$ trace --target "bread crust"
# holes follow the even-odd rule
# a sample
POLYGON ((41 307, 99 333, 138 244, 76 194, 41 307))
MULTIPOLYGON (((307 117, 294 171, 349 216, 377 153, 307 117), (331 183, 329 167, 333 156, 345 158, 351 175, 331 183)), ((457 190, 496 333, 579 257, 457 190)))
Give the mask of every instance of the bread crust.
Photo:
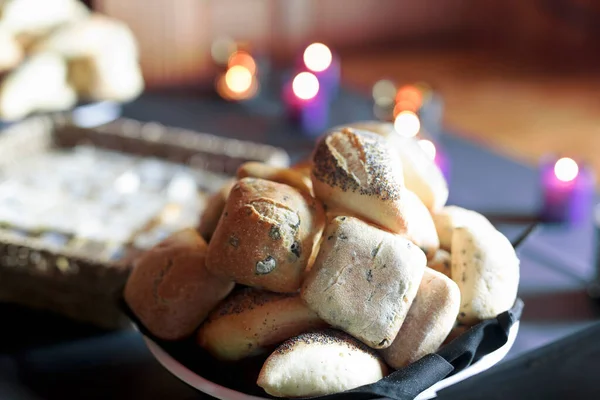
POLYGON ((427 267, 416 296, 398 334, 390 347, 380 351, 389 366, 396 369, 401 368, 414 362, 426 355, 435 352, 444 341, 454 326, 460 308, 460 292, 456 283, 444 275, 427 267))
POLYGON ((220 360, 233 361, 261 353, 291 337, 313 329, 324 328, 328 325, 303 303, 298 294, 287 294, 275 293, 249 288, 245 288, 233 294, 213 310, 205 322, 200 328, 197 335, 198 344, 220 360))
POLYGON ((279 397, 307 397, 324 395, 341 392, 378 381, 387 375, 388 368, 378 355, 362 343, 347 334, 335 330, 330 329, 322 331, 309 332, 290 339, 277 348, 269 357, 264 364, 259 375, 257 382, 268 394, 279 397))
POLYGON ((406 232, 406 213, 402 197, 404 182, 401 163, 397 157, 389 151, 382 139, 375 134, 348 128, 326 134, 317 144, 313 156, 313 167, 311 173, 315 195, 324 202, 327 208, 340 208, 396 233, 406 232))
POLYGON ((209 245, 207 261, 207 266, 210 272, 245 285, 283 293, 294 292, 298 290, 306 270, 314 256, 323 229, 325 216, 323 208, 319 201, 287 185, 256 178, 244 178, 237 182, 231 190, 223 213, 209 245))
POLYGON ((509 240, 501 233, 494 228, 482 224, 469 227, 460 227, 455 229, 452 239, 451 268, 452 279, 457 283, 461 293, 461 304, 458 321, 466 325, 472 325, 482 320, 493 318, 511 308, 516 300, 520 275, 519 266, 519 260, 509 240))
POLYGON ((338 216, 331 221, 324 232, 320 250, 314 265, 303 284, 301 294, 307 305, 329 324, 350 334, 373 348, 384 348, 390 345, 398 331, 416 294, 426 263, 426 257, 418 247, 403 237, 381 230, 358 219, 350 217, 338 216))
POLYGON ((180 340, 192 334, 216 305, 232 291, 234 283, 214 276, 205 269, 206 244, 194 229, 186 229, 173 235, 146 252, 136 260, 134 268, 125 286, 124 297, 130 308, 150 332, 159 338, 166 340, 180 340))

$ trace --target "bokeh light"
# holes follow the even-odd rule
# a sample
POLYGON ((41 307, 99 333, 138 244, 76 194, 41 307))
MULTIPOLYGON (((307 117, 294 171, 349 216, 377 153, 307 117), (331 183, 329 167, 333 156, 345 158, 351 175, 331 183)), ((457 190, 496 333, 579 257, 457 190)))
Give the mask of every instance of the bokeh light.
POLYGON ((405 109, 412 110, 417 110, 421 107, 423 99, 421 91, 416 87, 412 85, 406 85, 399 89, 396 95, 396 103, 400 104, 404 104, 405 109))
POLYGON ((420 130, 420 122, 418 116, 414 112, 410 111, 401 111, 395 118, 394 123, 394 127, 397 133, 405 137, 413 137, 417 135, 420 130))
POLYGON ((228 69, 225 75, 225 81, 227 86, 232 92, 237 93, 241 93, 245 92, 249 90, 252 84, 253 76, 249 69, 244 66, 240 65, 235 65, 228 69))
POLYGON ((231 68, 238 65, 244 67, 249 70, 252 75, 256 74, 256 63, 254 59, 248 52, 242 51, 235 51, 229 58, 228 63, 228 67, 231 68))
POLYGON ((303 59, 306 67, 312 71, 317 72, 321 72, 327 69, 331 65, 333 57, 330 49, 325 45, 321 43, 313 43, 306 48, 303 55, 303 59))
POLYGON ((218 37, 212 42, 211 47, 211 56, 215 63, 222 65, 226 65, 228 62, 231 55, 237 50, 237 46, 236 42, 232 39, 228 37, 218 37))
POLYGON ((555 175, 557 179, 563 182, 569 182, 575 179, 579 172, 579 168, 577 164, 573 159, 565 157, 560 159, 555 163, 554 170, 555 175))
POLYGON ((292 85, 292 89, 295 96, 299 98, 304 100, 308 100, 314 98, 317 94, 319 90, 319 84, 318 80, 314 74, 307 72, 300 72, 293 80, 292 85))
POLYGON ((418 141, 418 143, 423 150, 431 160, 435 160, 436 154, 436 148, 433 142, 429 140, 426 139, 422 139, 418 141))
POLYGON ((376 82, 373 86, 372 91, 372 95, 374 100, 376 104, 383 107, 390 106, 394 101, 395 96, 396 92, 396 88, 395 84, 391 80, 383 79, 376 82))

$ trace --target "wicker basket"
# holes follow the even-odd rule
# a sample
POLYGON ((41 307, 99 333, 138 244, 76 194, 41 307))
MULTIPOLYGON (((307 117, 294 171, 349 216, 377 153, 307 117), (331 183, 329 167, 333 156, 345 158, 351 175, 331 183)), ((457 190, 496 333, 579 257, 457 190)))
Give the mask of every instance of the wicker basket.
MULTIPOLYGON (((289 163, 288 155, 282 150, 270 146, 235 140, 165 126, 155 123, 142 123, 133 120, 121 119, 103 126, 91 129, 79 128, 68 123, 66 119, 58 118, 36 117, 8 127, 0 137, 0 168, 23 157, 57 148, 67 148, 83 144, 140 156, 150 156, 186 165, 198 171, 206 171, 233 176, 241 163, 248 161, 261 161, 269 164, 284 166, 289 163)), ((124 326, 127 322, 117 306, 117 301, 130 269, 131 262, 139 252, 132 251, 119 261, 111 263, 99 261, 91 254, 84 254, 48 248, 42 241, 33 237, 23 237, 0 228, 0 300, 53 311, 79 321, 90 323, 104 328, 113 329, 124 326)))

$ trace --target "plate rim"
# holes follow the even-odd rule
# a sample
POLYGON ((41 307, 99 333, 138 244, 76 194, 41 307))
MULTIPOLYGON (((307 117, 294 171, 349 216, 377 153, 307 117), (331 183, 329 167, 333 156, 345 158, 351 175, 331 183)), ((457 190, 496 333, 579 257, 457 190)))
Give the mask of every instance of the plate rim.
MULTIPOLYGON (((224 400, 271 400, 265 397, 258 397, 240 392, 215 383, 192 371, 178 361, 165 351, 151 339, 142 334, 142 338, 155 359, 169 372, 183 382, 197 390, 219 399, 224 400)), ((505 357, 514 344, 519 329, 520 321, 516 321, 511 327, 509 333, 507 341, 505 344, 496 350, 484 356, 479 360, 467 368, 455 374, 438 382, 419 394, 415 400, 427 400, 437 397, 437 392, 452 385, 485 371, 498 363, 505 357)))

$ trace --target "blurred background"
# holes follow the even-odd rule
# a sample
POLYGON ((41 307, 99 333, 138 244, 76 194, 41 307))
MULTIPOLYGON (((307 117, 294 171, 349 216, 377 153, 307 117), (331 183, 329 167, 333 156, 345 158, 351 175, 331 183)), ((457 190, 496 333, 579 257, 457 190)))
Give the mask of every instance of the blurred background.
POLYGON ((245 0, 0 0, 0 314, 5 322, 0 340, 0 379, 5 371, 45 398, 82 398, 76 391, 97 391, 95 398, 171 397, 176 388, 184 399, 194 397, 155 363, 136 332, 118 330, 130 326, 117 304, 133 260, 141 252, 182 227, 196 226, 204 209, 244 161, 258 161, 281 167, 302 159, 312 150, 316 137, 332 126, 368 119, 392 122, 398 134, 414 138, 449 180, 450 202, 487 215, 513 241, 532 223, 544 218, 520 249, 521 267, 520 295, 526 303, 519 334, 509 358, 558 339, 597 322, 600 293, 599 222, 595 178, 600 169, 600 2, 589 0, 245 0), (135 368, 113 366, 111 359, 137 363, 135 368), (95 364, 77 379, 79 366, 95 364), (61 380, 47 372, 66 371, 61 380))
POLYGON ((400 85, 425 80, 439 91, 445 103, 444 123, 458 133, 483 141, 517 157, 535 162, 546 153, 568 153, 582 157, 599 169, 600 161, 594 150, 600 145, 598 131, 598 48, 600 44, 600 4, 587 0, 481 1, 471 0, 382 0, 376 4, 362 0, 301 1, 253 0, 247 2, 178 0, 177 5, 167 0, 131 1, 99 0, 92 3, 98 10, 128 23, 140 43, 140 62, 149 90, 181 85, 210 85, 214 79, 214 64, 210 51, 215 38, 228 37, 247 44, 253 53, 266 54, 279 66, 286 66, 312 41, 322 41, 340 54, 342 83, 368 93, 375 82, 386 77, 400 85))

